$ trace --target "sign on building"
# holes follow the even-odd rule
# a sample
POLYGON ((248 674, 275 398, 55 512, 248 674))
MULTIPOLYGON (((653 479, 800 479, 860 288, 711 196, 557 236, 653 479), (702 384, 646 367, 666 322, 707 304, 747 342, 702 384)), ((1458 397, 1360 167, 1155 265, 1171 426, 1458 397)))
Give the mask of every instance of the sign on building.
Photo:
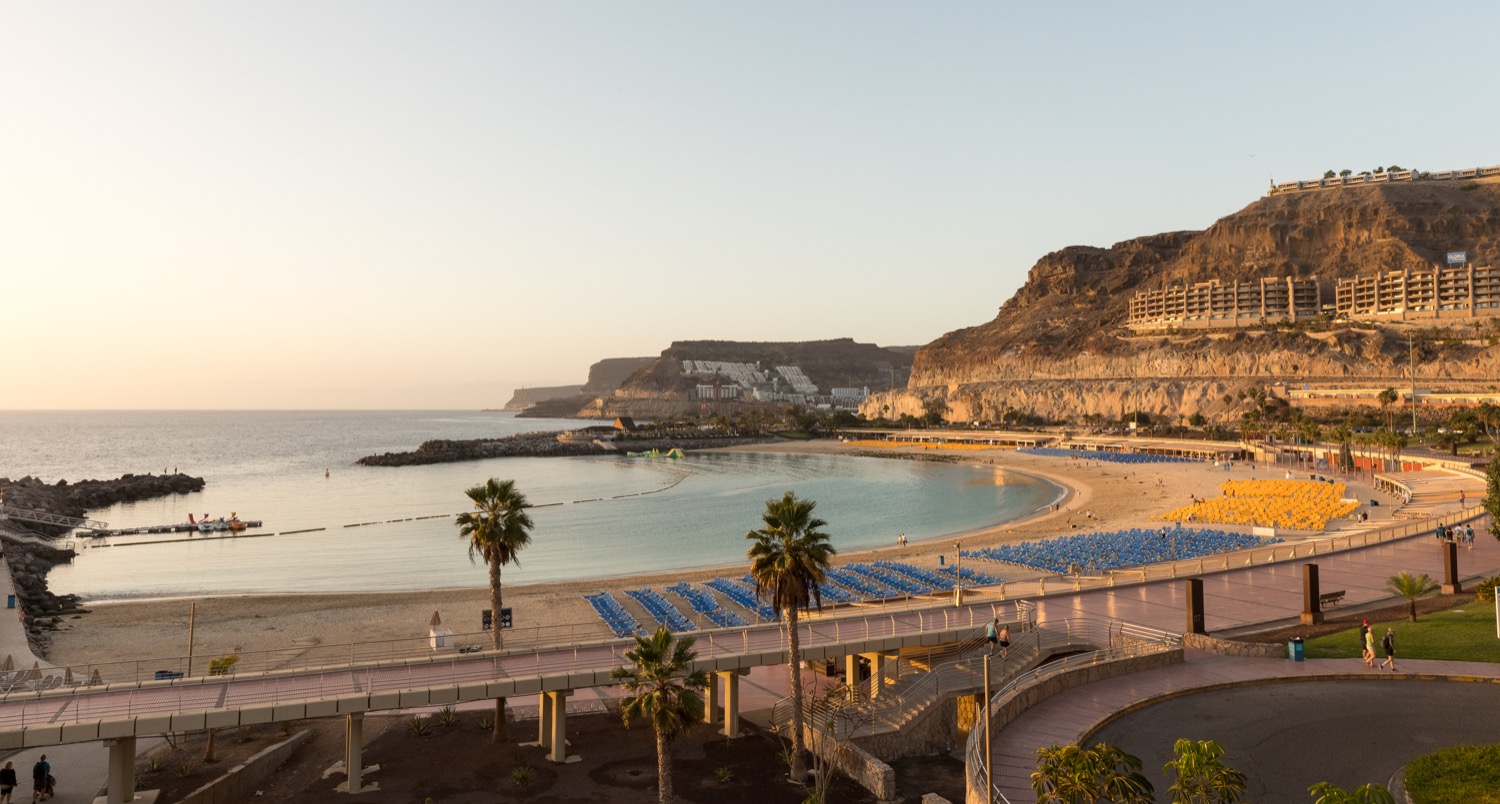
POLYGON ((1446 256, 1448 265, 1461 265, 1467 262, 1465 251, 1449 251, 1446 256))

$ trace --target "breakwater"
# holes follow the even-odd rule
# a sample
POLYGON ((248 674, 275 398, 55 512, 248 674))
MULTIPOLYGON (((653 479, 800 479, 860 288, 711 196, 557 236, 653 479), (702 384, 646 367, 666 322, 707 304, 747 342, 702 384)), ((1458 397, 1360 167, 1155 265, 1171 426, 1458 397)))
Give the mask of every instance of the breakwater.
POLYGON ((656 450, 663 452, 673 449, 691 450, 733 446, 773 440, 768 438, 727 437, 663 438, 633 437, 621 439, 588 439, 577 436, 580 431, 552 431, 517 434, 501 438, 457 440, 431 440, 423 443, 414 451, 365 456, 355 462, 362 466, 411 466, 508 457, 547 457, 592 456, 656 450))
MULTIPOLYGON (((175 473, 158 475, 142 475, 126 474, 114 480, 86 480, 70 483, 64 479, 50 484, 29 475, 13 481, 7 478, 0 478, 0 492, 6 505, 18 509, 25 509, 76 518, 84 518, 90 510, 102 509, 118 504, 202 491, 206 484, 204 478, 175 473)), ((36 524, 27 527, 47 536, 59 536, 66 532, 66 528, 36 524)))
MULTIPOLYGON (((63 618, 84 614, 76 594, 56 595, 48 589, 47 576, 54 566, 71 562, 76 555, 70 543, 56 540, 69 529, 56 525, 8 522, 0 532, 3 539, 3 562, 10 574, 15 591, 17 607, 31 648, 38 656, 45 656, 50 643, 50 633, 62 625, 63 618)), ((106 508, 121 502, 134 502, 203 490, 204 478, 175 473, 159 475, 125 475, 115 480, 86 480, 73 483, 63 480, 50 484, 30 475, 14 481, 0 477, 0 492, 7 507, 77 518, 85 517, 90 509, 106 508)))

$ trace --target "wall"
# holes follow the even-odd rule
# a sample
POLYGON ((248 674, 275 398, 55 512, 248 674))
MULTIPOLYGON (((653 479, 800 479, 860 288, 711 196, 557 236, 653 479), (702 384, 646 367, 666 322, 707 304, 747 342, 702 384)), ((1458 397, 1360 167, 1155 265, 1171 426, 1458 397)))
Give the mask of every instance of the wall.
POLYGON ((1286 646, 1278 643, 1250 643, 1224 640, 1201 634, 1185 633, 1181 636, 1184 648, 1198 650, 1219 655, 1243 658, 1286 658, 1286 646))
POLYGON ((312 740, 312 731, 303 731, 282 742, 267 748, 226 772, 223 776, 208 783, 182 798, 178 804, 228 804, 255 795, 255 791, 299 748, 312 740))

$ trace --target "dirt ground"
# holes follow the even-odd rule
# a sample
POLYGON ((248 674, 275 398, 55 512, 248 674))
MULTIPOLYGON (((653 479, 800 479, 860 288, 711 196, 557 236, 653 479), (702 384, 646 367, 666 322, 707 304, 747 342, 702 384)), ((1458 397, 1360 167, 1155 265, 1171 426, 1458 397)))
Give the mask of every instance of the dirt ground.
MULTIPOLYGON (((374 804, 396 803, 469 804, 518 801, 552 804, 656 802, 655 738, 644 723, 625 729, 615 714, 569 715, 569 750, 582 761, 560 766, 547 760, 542 749, 517 745, 535 734, 536 720, 511 721, 509 742, 495 747, 480 722, 481 712, 458 712, 456 724, 442 727, 432 717, 428 735, 416 737, 408 727, 409 717, 366 717, 364 766, 380 765, 364 779, 379 788, 359 795, 357 800, 374 804), (517 782, 518 768, 530 769, 525 785, 517 782)), ((218 763, 202 764, 203 734, 192 734, 175 752, 161 751, 147 771, 147 758, 137 765, 141 789, 162 789, 160 803, 167 804, 289 734, 311 729, 315 735, 259 790, 242 800, 247 804, 269 802, 316 804, 334 800, 343 772, 324 773, 343 758, 343 721, 332 718, 265 727, 243 734, 227 729, 216 736, 218 763)), ((720 804, 801 804, 806 794, 802 787, 787 783, 782 741, 745 722, 742 736, 731 741, 706 726, 696 728, 672 744, 675 793, 680 801, 720 804)), ((936 792, 953 801, 963 800, 963 763, 945 755, 902 760, 895 763, 900 801, 917 802, 924 793, 936 792)), ((876 800, 848 778, 837 777, 828 800, 860 804, 876 800)))

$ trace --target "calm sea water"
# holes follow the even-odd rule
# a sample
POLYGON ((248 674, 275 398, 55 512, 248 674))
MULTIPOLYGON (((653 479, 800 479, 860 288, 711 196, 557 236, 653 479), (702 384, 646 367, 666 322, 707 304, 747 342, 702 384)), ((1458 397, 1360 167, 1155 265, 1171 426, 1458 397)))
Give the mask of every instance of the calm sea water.
POLYGON ((535 506, 533 542, 504 573, 510 585, 742 563, 746 532, 758 526, 765 501, 790 490, 815 501, 837 548, 846 551, 891 544, 901 531, 913 540, 944 536, 1025 515, 1054 501, 1059 489, 1046 482, 1001 470, 843 456, 701 452, 680 460, 613 457, 506 459, 400 468, 360 467, 353 462, 365 454, 412 449, 425 439, 494 437, 524 431, 568 429, 588 423, 517 418, 501 412, 319 412, 0 412, 0 476, 36 475, 50 482, 177 470, 207 479, 203 492, 92 511, 91 516, 118 528, 184 522, 190 513, 264 520, 264 538, 222 538, 159 534, 109 539, 110 546, 84 549, 72 564, 52 570, 51 587, 93 600, 187 595, 482 587, 488 582, 484 566, 472 566, 450 517, 468 507, 462 490, 489 477, 513 478, 535 506))

